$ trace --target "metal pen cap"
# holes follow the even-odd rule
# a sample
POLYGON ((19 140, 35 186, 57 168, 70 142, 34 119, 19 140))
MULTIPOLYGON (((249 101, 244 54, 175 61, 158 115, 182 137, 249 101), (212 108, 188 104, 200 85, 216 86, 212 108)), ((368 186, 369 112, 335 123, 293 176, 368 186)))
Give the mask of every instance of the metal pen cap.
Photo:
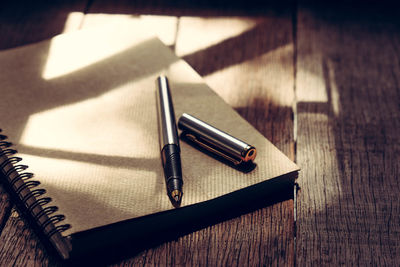
POLYGON ((220 156, 221 156, 237 165, 243 162, 253 161, 256 156, 256 148, 222 131, 191 115, 184 113, 180 118, 178 122, 178 128, 182 130, 182 135, 192 141, 209 151, 220 156))
POLYGON ((163 76, 159 76, 156 80, 156 84, 157 90, 156 89, 157 98, 158 115, 160 146, 161 151, 167 144, 176 144, 179 148, 179 142, 177 130, 176 125, 175 117, 172 100, 167 77, 163 76))

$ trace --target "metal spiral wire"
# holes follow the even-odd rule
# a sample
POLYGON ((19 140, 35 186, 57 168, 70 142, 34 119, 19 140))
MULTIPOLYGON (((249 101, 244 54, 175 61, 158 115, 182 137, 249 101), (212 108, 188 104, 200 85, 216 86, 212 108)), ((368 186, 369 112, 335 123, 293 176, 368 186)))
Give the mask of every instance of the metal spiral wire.
POLYGON ((40 182, 36 180, 32 180, 35 174, 26 171, 29 166, 18 163, 23 159, 16 156, 17 150, 10 148, 13 144, 11 142, 5 141, 8 137, 0 133, 0 170, 7 178, 14 177, 7 182, 22 202, 26 204, 27 212, 31 214, 45 234, 49 237, 57 233, 61 233, 72 227, 68 224, 55 225, 65 220, 65 215, 53 214, 58 211, 58 207, 54 206, 47 206, 52 200, 51 198, 44 196, 47 190, 39 188, 40 182), (51 224, 54 226, 50 231, 46 233, 45 228, 51 224), (44 215, 46 215, 47 219, 43 221, 39 220, 44 215), (40 212, 35 212, 37 207, 41 207, 40 212), (29 199, 31 203, 27 205, 29 199), (16 184, 20 185, 16 188, 16 184), (18 184, 22 181, 21 185, 18 184))

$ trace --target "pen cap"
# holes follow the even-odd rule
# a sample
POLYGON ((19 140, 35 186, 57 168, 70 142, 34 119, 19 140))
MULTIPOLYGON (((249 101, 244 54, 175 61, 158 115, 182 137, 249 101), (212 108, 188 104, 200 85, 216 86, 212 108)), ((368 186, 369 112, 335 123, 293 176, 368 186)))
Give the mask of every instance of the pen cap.
POLYGON ((178 122, 178 128, 182 130, 183 134, 191 136, 198 143, 210 151, 225 157, 237 164, 241 163, 242 161, 246 162, 255 160, 256 155, 256 149, 252 146, 222 131, 191 115, 184 113, 180 118, 178 122))

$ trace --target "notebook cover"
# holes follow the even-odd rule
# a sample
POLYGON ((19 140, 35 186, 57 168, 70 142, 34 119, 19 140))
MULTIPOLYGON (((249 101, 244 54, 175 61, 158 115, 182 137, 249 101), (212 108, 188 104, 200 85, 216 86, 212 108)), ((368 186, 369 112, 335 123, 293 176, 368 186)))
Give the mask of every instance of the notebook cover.
POLYGON ((59 208, 59 213, 65 215, 64 223, 70 224, 71 228, 61 234, 65 237, 78 236, 85 231, 164 212, 175 212, 166 194, 159 149, 155 92, 155 78, 162 73, 168 76, 177 118, 184 112, 189 113, 242 140, 257 147, 256 169, 248 173, 239 172, 181 141, 181 151, 184 185, 183 208, 215 199, 271 179, 296 172, 299 168, 241 117, 205 84, 199 75, 186 63, 175 56, 172 51, 156 38, 150 35, 136 23, 116 29, 112 27, 86 30, 58 36, 36 44, 0 52, 0 66, 4 73, 0 77, 0 91, 3 99, 0 107, 1 125, 20 153, 23 159, 52 200, 51 204, 59 208))

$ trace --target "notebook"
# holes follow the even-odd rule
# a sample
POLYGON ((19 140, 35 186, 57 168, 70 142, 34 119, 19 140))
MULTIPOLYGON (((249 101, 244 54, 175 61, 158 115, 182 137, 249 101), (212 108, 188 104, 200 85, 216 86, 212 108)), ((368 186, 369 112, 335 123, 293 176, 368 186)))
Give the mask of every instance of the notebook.
POLYGON ((0 167, 2 181, 35 231, 64 259, 77 258, 124 244, 137 244, 162 234, 173 238, 176 232, 197 221, 217 216, 221 212, 265 198, 292 185, 299 168, 248 123, 217 95, 187 63, 175 56, 173 52, 158 39, 136 25, 129 25, 117 29, 110 27, 95 28, 57 36, 39 43, 0 52, 0 82, 1 102, 0 109, 2 134, 0 167), (155 91, 155 78, 162 73, 168 76, 177 120, 185 111, 257 148, 256 168, 248 173, 238 171, 181 141, 181 148, 184 194, 180 208, 174 208, 167 197, 159 150, 155 91))

